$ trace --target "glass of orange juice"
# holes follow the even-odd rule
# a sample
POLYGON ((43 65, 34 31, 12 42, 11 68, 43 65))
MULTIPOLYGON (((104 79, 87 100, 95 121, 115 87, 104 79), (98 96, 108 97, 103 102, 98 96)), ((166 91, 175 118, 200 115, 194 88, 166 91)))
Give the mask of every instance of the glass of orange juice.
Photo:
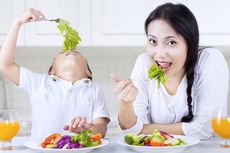
POLYGON ((4 109, 0 110, 0 150, 10 150, 12 149, 12 145, 11 140, 16 136, 19 131, 20 127, 19 118, 17 112, 14 110, 2 110, 4 109))
POLYGON ((222 139, 224 139, 219 143, 224 147, 230 148, 230 115, 225 113, 224 112, 222 109, 217 109, 219 110, 216 110, 214 117, 213 116, 211 123, 212 121, 212 127, 215 133, 222 139))

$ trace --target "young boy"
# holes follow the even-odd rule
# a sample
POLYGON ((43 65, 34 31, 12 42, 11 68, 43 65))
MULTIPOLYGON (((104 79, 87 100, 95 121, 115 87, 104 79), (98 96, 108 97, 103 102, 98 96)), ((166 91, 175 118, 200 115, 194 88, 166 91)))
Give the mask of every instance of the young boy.
POLYGON ((106 106, 103 91, 96 85, 92 84, 92 79, 91 81, 92 74, 86 60, 79 52, 75 51, 62 52, 57 55, 54 59, 52 66, 51 66, 48 74, 36 74, 27 69, 16 64, 14 60, 17 39, 19 30, 22 25, 29 22, 40 21, 45 19, 45 17, 41 12, 41 11, 30 8, 22 15, 16 19, 9 32, 4 43, 3 43, 0 54, 0 70, 5 77, 20 88, 24 89, 29 97, 32 109, 32 128, 31 137, 36 138, 46 137, 50 134, 60 132, 64 129, 73 132, 79 132, 86 129, 92 129, 95 133, 100 132, 104 137, 107 129, 107 124, 109 121, 109 114, 106 106))

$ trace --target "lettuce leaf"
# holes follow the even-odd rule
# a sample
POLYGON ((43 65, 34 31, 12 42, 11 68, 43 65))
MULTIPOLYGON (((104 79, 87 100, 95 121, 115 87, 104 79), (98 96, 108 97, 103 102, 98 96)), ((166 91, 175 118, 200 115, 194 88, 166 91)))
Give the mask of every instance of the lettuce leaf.
POLYGON ((149 73, 149 78, 151 79, 155 79, 157 80, 158 88, 160 87, 160 83, 162 82, 163 84, 167 82, 167 78, 165 74, 165 70, 161 68, 161 67, 156 64, 154 64, 149 68, 148 75, 149 73))

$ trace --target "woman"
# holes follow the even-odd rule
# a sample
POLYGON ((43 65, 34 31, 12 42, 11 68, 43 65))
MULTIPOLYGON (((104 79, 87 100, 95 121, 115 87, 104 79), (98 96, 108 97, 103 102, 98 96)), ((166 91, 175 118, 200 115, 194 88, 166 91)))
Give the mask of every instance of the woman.
POLYGON ((212 136, 211 121, 212 114, 217 107, 222 108, 227 111, 227 99, 229 75, 227 65, 222 54, 217 50, 213 48, 199 48, 199 32, 197 22, 193 14, 187 7, 182 4, 177 4, 167 3, 157 7, 148 17, 145 22, 145 30, 147 38, 147 42, 146 53, 142 53, 138 58, 132 72, 130 80, 121 80, 113 74, 112 78, 118 83, 115 91, 120 101, 119 105, 119 115, 118 115, 120 127, 126 132, 130 132, 150 134, 156 128, 172 134, 176 134, 193 136, 201 139, 205 139, 212 136), (165 72, 168 81, 158 87, 156 79, 150 80, 148 76, 149 67, 156 62, 165 72))

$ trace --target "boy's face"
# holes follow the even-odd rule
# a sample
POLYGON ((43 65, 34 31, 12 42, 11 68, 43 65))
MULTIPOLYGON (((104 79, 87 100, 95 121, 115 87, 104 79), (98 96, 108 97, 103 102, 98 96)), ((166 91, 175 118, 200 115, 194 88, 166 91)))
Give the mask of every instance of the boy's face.
POLYGON ((55 58, 53 62, 52 69, 49 74, 54 75, 55 75, 60 78, 65 80, 74 82, 83 78, 87 78, 87 77, 91 76, 91 74, 88 69, 86 60, 79 52, 75 51, 70 51, 65 53, 63 52, 59 53, 55 58))

